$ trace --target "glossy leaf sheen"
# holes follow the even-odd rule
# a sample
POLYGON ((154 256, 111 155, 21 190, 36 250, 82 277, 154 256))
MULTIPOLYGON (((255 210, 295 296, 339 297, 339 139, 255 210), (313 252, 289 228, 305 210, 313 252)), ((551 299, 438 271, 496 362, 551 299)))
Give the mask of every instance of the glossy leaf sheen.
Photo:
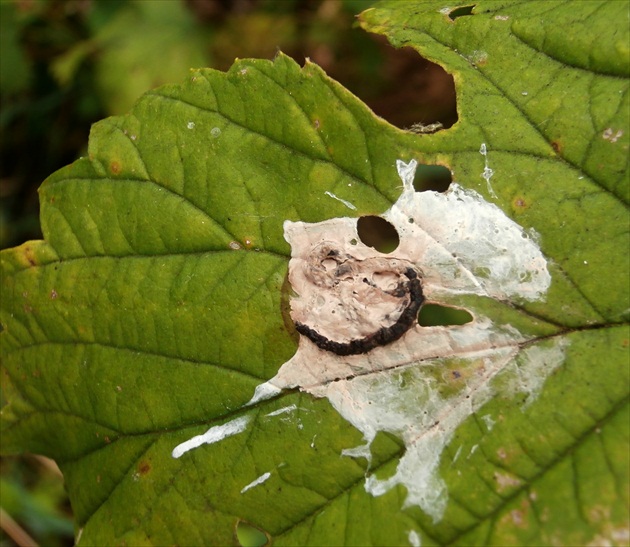
MULTIPOLYGON (((43 453, 56 459, 63 470, 80 534, 79 544, 234 544, 237 522, 248 522, 270 534, 275 544, 408 544, 413 531, 425 545, 449 542, 463 544, 623 543, 628 537, 628 179, 628 84, 627 11, 622 2, 478 2, 469 14, 450 19, 441 2, 385 2, 361 14, 362 27, 386 35, 395 46, 411 46, 452 73, 457 84, 459 123, 429 136, 404 132, 375 117, 359 100, 308 62, 302 69, 288 58, 237 61, 228 73, 195 69, 186 82, 147 92, 127 115, 103 120, 92 128, 88 156, 50 176, 40 190, 44 239, 2 252, 2 331, 3 385, 10 403, 2 412, 3 451, 43 453), (450 305, 479 310, 499 322, 510 323, 541 347, 561 337, 567 340, 566 362, 547 380, 539 398, 527 405, 517 398, 496 397, 461 425, 442 456, 440 472, 448 487, 449 502, 444 518, 436 524, 417 508, 402 509, 402 486, 376 499, 364 491, 365 463, 339 454, 361 443, 361 435, 325 401, 292 391, 244 410, 256 386, 271 377, 296 351, 295 333, 287 326, 285 278, 290 250, 281 233, 284 219, 315 222, 334 217, 382 214, 401 193, 394 165, 397 158, 448 166, 457 182, 480 193, 526 229, 534 229, 550 265, 552 285, 545 301, 515 306, 470 296, 453 299, 450 305), (252 417, 244 432, 173 459, 174 446, 240 415, 252 417), (494 173, 488 184, 482 175, 486 158, 494 173), (266 472, 270 478, 240 493, 266 472), (325 192, 354 204, 355 211, 325 192), (272 415, 295 404, 294 411, 272 415), (482 416, 494 418, 491 430, 482 416)), ((371 470, 383 477, 392 474, 404 448, 397 439, 382 434, 373 442, 371 470)))

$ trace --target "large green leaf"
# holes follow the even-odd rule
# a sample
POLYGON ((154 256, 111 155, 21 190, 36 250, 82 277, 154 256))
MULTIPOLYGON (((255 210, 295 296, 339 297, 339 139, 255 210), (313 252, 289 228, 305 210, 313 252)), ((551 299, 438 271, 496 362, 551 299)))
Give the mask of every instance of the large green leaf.
MULTIPOLYGON (((195 69, 186 83, 161 88, 143 96, 127 116, 106 119, 93 127, 88 156, 52 175, 40 189, 44 239, 2 252, 2 332, 3 386, 10 404, 2 410, 2 440, 4 452, 32 451, 54 457, 63 469, 76 518, 79 544, 231 544, 241 520, 264 529, 276 544, 543 544, 626 543, 628 531, 628 134, 628 85, 627 8, 621 2, 479 2, 459 10, 434 2, 385 2, 361 15, 364 28, 387 35, 395 46, 410 45, 455 75, 460 120, 454 127, 428 136, 402 131, 377 118, 356 98, 308 62, 302 69, 282 54, 273 61, 238 61, 227 74, 195 69), (365 459, 342 451, 360 446, 365 430, 331 399, 314 397, 302 382, 247 407, 254 391, 295 355, 297 337, 288 315, 290 247, 283 237, 283 221, 321 222, 332 218, 385 213, 402 193, 395 160, 447 165, 458 184, 491 202, 538 240, 552 280, 544 300, 451 293, 435 301, 468 309, 474 316, 519 332, 509 345, 509 358, 496 364, 461 353, 462 345, 443 347, 430 360, 409 349, 409 367, 340 379, 339 385, 357 388, 365 378, 383 377, 369 388, 399 383, 403 418, 438 408, 441 425, 420 430, 418 439, 379 427, 365 459), (440 464, 424 479, 422 495, 435 494, 444 511, 404 501, 417 484, 394 482, 376 496, 365 490, 396 476, 401 462, 421 446, 431 449, 427 459, 440 464), (173 448, 209 430, 221 440, 172 457, 173 448), (443 444, 423 444, 437 430, 443 444)), ((315 376, 322 363, 306 361, 315 376)), ((357 361, 374 365, 374 359, 356 355, 357 361)), ((411 477, 419 483, 422 461, 411 477)), ((499 351, 486 340, 483 351, 499 351)), ((435 265, 421 264, 428 277, 435 265)))

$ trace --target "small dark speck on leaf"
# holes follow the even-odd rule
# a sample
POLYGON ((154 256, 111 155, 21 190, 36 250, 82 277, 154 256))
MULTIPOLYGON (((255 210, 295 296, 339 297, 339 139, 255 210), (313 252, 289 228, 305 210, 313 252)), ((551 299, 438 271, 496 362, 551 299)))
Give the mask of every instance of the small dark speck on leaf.
POLYGON ((32 253, 33 251, 31 246, 25 245, 23 248, 24 255, 27 261, 31 266, 35 266, 37 264, 33 256, 32 257, 32 253))
POLYGON ((122 170, 121 164, 117 161, 114 160, 110 162, 110 172, 115 175, 119 175, 122 170))
POLYGON ((529 204, 525 198, 521 196, 516 196, 512 201, 512 205, 514 210, 517 211, 521 211, 526 209, 529 208, 529 204))

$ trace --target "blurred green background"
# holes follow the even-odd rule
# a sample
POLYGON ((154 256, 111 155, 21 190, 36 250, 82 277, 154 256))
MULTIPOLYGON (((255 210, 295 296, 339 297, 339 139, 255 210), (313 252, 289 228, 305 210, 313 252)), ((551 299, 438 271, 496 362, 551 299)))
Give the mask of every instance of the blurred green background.
MULTIPOLYGON (((272 58, 280 49, 301 64, 308 57, 394 125, 408 130, 438 122, 449 128, 457 119, 453 81, 441 68, 425 60, 411 49, 394 50, 380 37, 370 35, 355 26, 355 16, 375 3, 371 0, 0 0, 0 249, 41 238, 37 189, 48 175, 86 153, 90 124, 108 116, 126 113, 142 93, 161 84, 185 79, 191 67, 207 66, 226 71, 236 58, 272 58)), ((52 461, 35 456, 0 458, 0 547, 18 545, 73 545, 71 509, 64 492, 62 476, 52 461)), ((442 190, 450 179, 445 169, 420 169, 421 185, 442 190)), ((257 543, 247 537, 246 525, 238 532, 245 544, 257 543)))

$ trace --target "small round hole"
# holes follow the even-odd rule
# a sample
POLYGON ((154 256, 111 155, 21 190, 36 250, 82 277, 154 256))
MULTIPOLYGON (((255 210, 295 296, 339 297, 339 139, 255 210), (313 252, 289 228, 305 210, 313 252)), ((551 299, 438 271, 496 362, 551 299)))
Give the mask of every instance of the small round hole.
POLYGON ((382 253, 390 253, 398 247, 400 241, 398 233, 395 227, 390 223, 381 217, 377 216, 365 216, 359 218, 357 222, 357 232, 361 241, 366 245, 371 247, 382 253))
POLYGON ((269 537, 265 532, 244 521, 239 521, 236 526, 236 534, 238 542, 242 547, 261 547, 269 543, 269 537))
POLYGON ((414 189, 417 191, 434 191, 442 193, 448 189, 452 181, 452 176, 449 169, 440 165, 426 165, 420 164, 417 168, 414 179, 414 189))
POLYGON ((425 304, 419 312, 418 323, 422 326, 428 327, 433 326, 450 326, 463 325, 472 321, 473 317, 468 311, 461 309, 435 304, 425 304))

